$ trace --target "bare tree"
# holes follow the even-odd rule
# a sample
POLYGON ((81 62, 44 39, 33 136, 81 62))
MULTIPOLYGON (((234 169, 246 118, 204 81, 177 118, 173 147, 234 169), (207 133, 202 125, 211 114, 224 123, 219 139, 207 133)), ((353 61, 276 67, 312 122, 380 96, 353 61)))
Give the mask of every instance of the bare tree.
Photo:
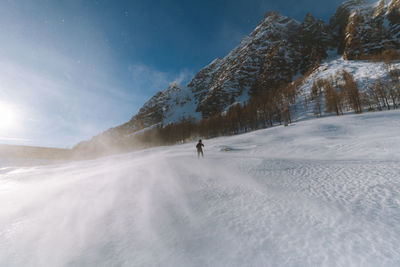
POLYGON ((345 70, 342 71, 342 72, 344 83, 343 87, 346 100, 349 104, 351 108, 356 112, 354 113, 362 113, 362 109, 360 95, 358 86, 352 74, 345 70))
POLYGON ((324 92, 326 107, 326 112, 335 112, 337 116, 338 115, 342 115, 343 114, 342 107, 342 95, 338 87, 334 86, 332 78, 327 80, 324 80, 323 86, 324 88, 324 92))
POLYGON ((322 99, 322 92, 323 80, 321 79, 319 79, 315 81, 314 80, 311 90, 310 98, 314 101, 314 113, 317 117, 321 117, 322 113, 321 109, 322 107, 321 101, 322 99))

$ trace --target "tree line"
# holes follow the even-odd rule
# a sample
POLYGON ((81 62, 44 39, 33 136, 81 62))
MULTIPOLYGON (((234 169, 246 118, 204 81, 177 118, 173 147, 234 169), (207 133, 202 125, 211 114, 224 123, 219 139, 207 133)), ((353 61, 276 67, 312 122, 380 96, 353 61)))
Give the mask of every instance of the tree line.
POLYGON ((400 74, 400 70, 391 65, 386 65, 389 75, 388 79, 377 78, 374 82, 366 82, 367 86, 361 91, 352 74, 345 70, 338 72, 333 76, 326 79, 318 79, 314 81, 310 93, 310 99, 313 103, 313 109, 315 116, 320 117, 324 111, 326 113, 334 113, 337 115, 343 115, 344 112, 353 111, 356 113, 361 113, 365 110, 370 111, 379 111, 399 108, 400 98, 400 84, 399 80, 400 74))

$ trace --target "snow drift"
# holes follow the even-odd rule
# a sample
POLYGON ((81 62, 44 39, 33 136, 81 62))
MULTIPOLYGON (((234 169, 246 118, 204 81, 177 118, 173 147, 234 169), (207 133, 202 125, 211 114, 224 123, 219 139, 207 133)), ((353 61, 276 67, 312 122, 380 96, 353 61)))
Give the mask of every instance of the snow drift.
POLYGON ((0 162, 0 266, 400 266, 400 260, 400 140, 400 112, 394 111, 317 119, 298 122, 288 127, 277 127, 232 137, 205 140, 205 160, 197 160, 194 143, 168 147, 155 148, 111 157, 79 162, 22 167, 10 162, 0 162))

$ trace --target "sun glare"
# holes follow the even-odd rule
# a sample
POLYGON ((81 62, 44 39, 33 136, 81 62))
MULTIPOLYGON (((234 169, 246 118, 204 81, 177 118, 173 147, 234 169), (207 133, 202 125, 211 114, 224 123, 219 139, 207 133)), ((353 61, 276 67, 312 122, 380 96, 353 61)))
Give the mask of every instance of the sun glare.
POLYGON ((15 109, 10 105, 3 102, 0 102, 0 133, 3 131, 10 130, 16 126, 17 125, 16 121, 17 119, 17 115, 15 109))

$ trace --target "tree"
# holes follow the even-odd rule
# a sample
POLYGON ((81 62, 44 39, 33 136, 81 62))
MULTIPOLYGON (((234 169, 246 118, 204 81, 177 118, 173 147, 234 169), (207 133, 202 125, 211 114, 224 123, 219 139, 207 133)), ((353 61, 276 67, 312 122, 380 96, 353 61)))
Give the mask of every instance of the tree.
POLYGON ((322 104, 321 106, 322 90, 323 79, 319 79, 315 81, 314 81, 312 86, 311 91, 310 97, 313 102, 314 100, 314 113, 317 117, 321 117, 322 113, 321 110, 322 104))
POLYGON ((354 113, 362 113, 362 109, 360 95, 358 86, 352 74, 345 70, 342 71, 344 83, 343 87, 346 100, 349 104, 351 108, 356 112, 354 113))
POLYGON ((342 107, 342 96, 341 92, 339 92, 337 87, 333 85, 333 80, 332 78, 328 80, 324 80, 323 84, 326 107, 326 112, 335 112, 337 116, 338 115, 342 115, 343 114, 342 107))

